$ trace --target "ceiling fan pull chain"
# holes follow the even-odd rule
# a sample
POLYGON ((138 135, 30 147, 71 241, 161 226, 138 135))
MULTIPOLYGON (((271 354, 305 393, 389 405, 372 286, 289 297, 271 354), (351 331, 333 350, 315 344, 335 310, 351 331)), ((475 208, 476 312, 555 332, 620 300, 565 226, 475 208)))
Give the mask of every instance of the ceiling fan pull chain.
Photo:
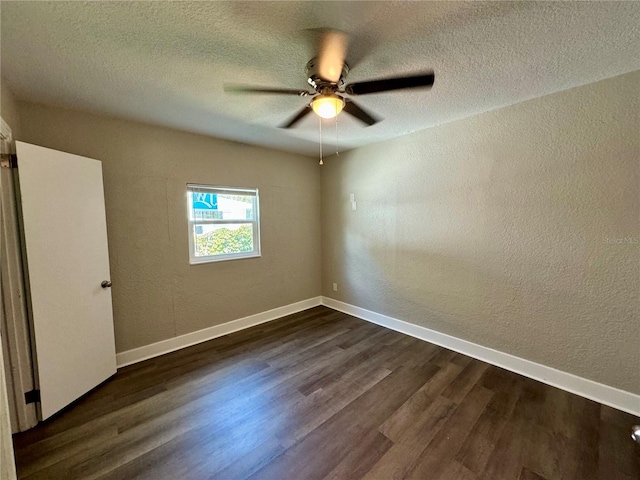
POLYGON ((335 117, 336 135, 336 156, 339 156, 339 146, 338 127, 338 116, 335 117))
POLYGON ((318 117, 319 121, 319 126, 320 140, 319 144, 320 152, 320 159, 319 164, 322 165, 323 165, 323 160, 322 141, 322 118, 320 117, 318 117))

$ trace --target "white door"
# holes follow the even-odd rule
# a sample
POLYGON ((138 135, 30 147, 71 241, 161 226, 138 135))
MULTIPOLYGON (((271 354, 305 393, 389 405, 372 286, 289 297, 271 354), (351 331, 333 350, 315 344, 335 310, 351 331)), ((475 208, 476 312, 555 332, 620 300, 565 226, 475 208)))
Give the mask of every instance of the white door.
POLYGON ((18 169, 33 330, 37 377, 41 400, 41 420, 46 419, 114 374, 116 367, 111 291, 103 282, 110 282, 110 277, 101 162, 91 159, 16 141, 18 169))

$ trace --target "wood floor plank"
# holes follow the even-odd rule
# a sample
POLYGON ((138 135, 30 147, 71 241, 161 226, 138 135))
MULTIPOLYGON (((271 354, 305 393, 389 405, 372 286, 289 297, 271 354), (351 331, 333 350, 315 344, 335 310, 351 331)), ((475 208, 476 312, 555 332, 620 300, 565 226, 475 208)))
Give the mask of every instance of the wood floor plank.
POLYGON ((463 465, 454 460, 449 463, 450 464, 445 467, 441 476, 442 479, 451 480, 477 480, 478 478, 475 473, 468 469, 463 465))
POLYGON ((481 474, 485 467, 489 458, 493 452, 508 420, 511 416, 521 392, 521 379, 497 367, 489 367, 479 384, 493 392, 493 396, 489 403, 458 452, 456 458, 461 464, 477 475, 481 474))
POLYGON ((377 341, 388 332, 379 332, 371 334, 370 338, 364 338, 352 344, 349 348, 345 350, 342 356, 341 363, 331 362, 325 362, 321 369, 316 372, 302 383, 299 388, 302 393, 307 395, 321 388, 325 388, 333 382, 337 380, 348 371, 358 365, 364 362, 376 362, 383 358, 388 358, 393 354, 393 350, 387 346, 381 347, 377 341))
POLYGON ((483 362, 470 362, 446 389, 442 394, 446 398, 450 398, 454 403, 459 403, 466 397, 467 393, 473 389, 477 383, 479 379, 483 376, 489 365, 483 362))
POLYGON ((386 377, 311 432, 288 450, 284 455, 277 458, 273 462, 250 478, 261 479, 277 479, 288 478, 294 470, 299 478, 309 479, 322 478, 327 475, 346 457, 349 451, 345 446, 355 447, 367 430, 376 428, 412 394, 435 373, 433 366, 426 366, 420 369, 399 368, 386 377), (316 452, 312 457, 304 452, 316 452))
POLYGON ((526 422, 521 418, 510 419, 505 426, 503 433, 500 437, 487 462, 485 468, 480 475, 480 479, 485 480, 494 480, 498 478, 506 480, 518 480, 522 470, 524 460, 528 446, 528 430, 526 422))
POLYGON ((369 429, 359 440, 357 448, 351 449, 347 456, 339 463, 333 469, 323 480, 342 480, 347 479, 358 480, 364 477, 369 470, 375 465, 384 454, 394 444, 387 437, 375 430, 369 429))
POLYGON ((519 480, 547 480, 546 478, 536 473, 531 471, 524 467, 519 478, 519 480))
POLYGON ((124 368, 115 376, 60 413, 30 431, 13 436, 19 479, 76 480, 243 480, 247 479, 308 480, 408 479, 453 480, 625 480, 640 478, 640 458, 629 436, 629 428, 640 419, 465 356, 324 307, 315 308, 124 368))
POLYGON ((418 442, 425 445, 426 435, 435 434, 455 408, 456 404, 451 400, 440 395, 460 372, 462 368, 453 364, 449 364, 436 372, 434 376, 413 395, 380 426, 381 432, 396 443, 418 442), (428 432, 422 436, 421 432, 428 432))
POLYGON ((81 452, 91 450, 104 443, 117 437, 117 426, 105 424, 91 424, 89 428, 79 429, 67 435, 57 435, 24 449, 18 460, 17 468, 23 476, 35 475, 40 471, 66 461, 76 456, 81 452), (49 452, 46 456, 42 456, 42 450, 49 452))
POLYGON ((454 413, 436 435, 424 451, 419 460, 409 472, 407 478, 418 480, 428 478, 447 480, 444 476, 448 464, 453 461, 460 447, 466 439, 493 396, 493 392, 477 384, 469 392, 459 403, 454 413))

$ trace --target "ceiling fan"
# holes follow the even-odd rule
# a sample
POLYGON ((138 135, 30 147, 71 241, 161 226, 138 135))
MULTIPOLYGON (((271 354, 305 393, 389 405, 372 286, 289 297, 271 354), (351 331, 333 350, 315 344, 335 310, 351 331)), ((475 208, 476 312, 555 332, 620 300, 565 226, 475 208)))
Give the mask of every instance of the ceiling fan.
POLYGON ((289 129, 312 111, 323 118, 334 118, 343 110, 369 126, 381 120, 359 106, 349 97, 396 90, 415 88, 430 88, 434 82, 434 75, 433 71, 423 72, 408 76, 392 77, 353 83, 344 85, 350 67, 345 63, 348 41, 346 33, 334 30, 324 30, 322 34, 317 56, 311 59, 306 65, 307 81, 315 91, 262 87, 232 84, 225 84, 225 92, 232 93, 277 94, 311 97, 309 104, 288 121, 279 127, 289 129))

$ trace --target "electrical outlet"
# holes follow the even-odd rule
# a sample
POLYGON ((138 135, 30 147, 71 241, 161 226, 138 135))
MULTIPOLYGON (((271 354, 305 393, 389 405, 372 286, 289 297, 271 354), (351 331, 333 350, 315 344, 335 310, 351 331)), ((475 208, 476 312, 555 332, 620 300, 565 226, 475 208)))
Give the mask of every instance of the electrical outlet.
POLYGON ((358 202, 354 201, 352 203, 351 201, 351 206, 353 211, 357 210, 357 203, 358 202))
POLYGON ((338 291, 338 284, 334 282, 333 285, 333 291, 336 292, 338 291))
POLYGON ((356 194, 352 193, 350 195, 350 202, 354 202, 355 200, 355 195, 356 194))

